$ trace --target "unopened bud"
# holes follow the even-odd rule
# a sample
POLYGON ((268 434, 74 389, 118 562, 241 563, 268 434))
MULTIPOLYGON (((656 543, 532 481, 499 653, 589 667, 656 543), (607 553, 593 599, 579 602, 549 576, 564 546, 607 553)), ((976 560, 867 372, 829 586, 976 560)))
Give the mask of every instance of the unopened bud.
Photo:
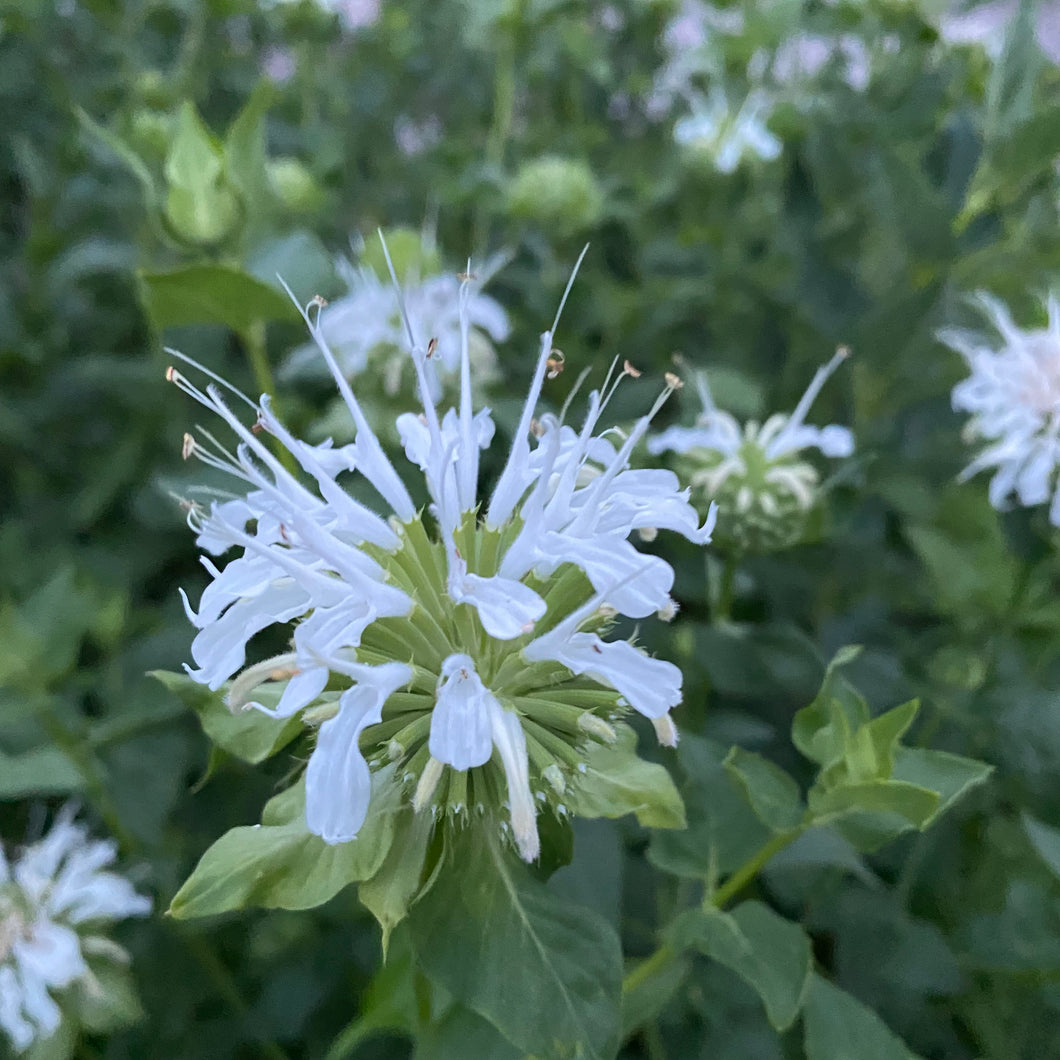
POLYGON ((303 712, 302 719, 309 726, 316 727, 333 718, 338 714, 339 706, 337 702, 316 705, 307 709, 303 712))
POLYGON ((564 795, 566 788, 566 783, 564 775, 562 771, 556 763, 552 763, 542 771, 542 777, 558 795, 564 795))
POLYGON ((433 796, 444 769, 444 764, 433 756, 431 756, 424 767, 413 798, 413 808, 415 812, 419 812, 429 803, 433 796))
POLYGON ((653 726, 655 730, 659 743, 664 746, 672 747, 676 747, 678 740, 678 732, 669 714, 665 714, 657 718, 652 719, 653 726))
POLYGON ((616 741, 617 735, 613 727, 593 713, 587 711, 579 716, 577 723, 579 728, 588 734, 605 743, 612 744, 616 741))

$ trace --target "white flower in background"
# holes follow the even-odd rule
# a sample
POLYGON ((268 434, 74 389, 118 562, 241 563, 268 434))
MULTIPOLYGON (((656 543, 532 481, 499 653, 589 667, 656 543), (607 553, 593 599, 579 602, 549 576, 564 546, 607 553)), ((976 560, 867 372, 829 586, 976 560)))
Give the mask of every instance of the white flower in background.
POLYGON ((9 864, 0 848, 0 1031, 7 1035, 16 1051, 23 1051, 37 1041, 51 1037, 59 1027, 63 1016, 55 995, 80 982, 86 990, 100 990, 85 956, 128 961, 122 949, 98 932, 106 923, 151 912, 151 900, 136 893, 127 880, 104 869, 116 859, 115 843, 90 839, 84 826, 73 824, 75 809, 69 805, 62 810, 46 837, 25 849, 9 864))
POLYGON ((799 456, 804 449, 815 448, 829 458, 849 457, 855 446, 850 429, 835 424, 820 428, 805 424, 806 414, 827 380, 848 354, 842 349, 817 372, 791 415, 774 414, 761 424, 751 420, 742 427, 732 415, 716 408, 703 373, 696 375, 702 410, 694 427, 673 426, 647 439, 648 452, 657 455, 668 451, 678 454, 677 465, 682 478, 687 480, 700 504, 716 503, 718 507, 718 541, 744 552, 772 551, 792 545, 804 535, 808 515, 817 501, 819 478, 816 468, 799 456))
MULTIPOLYGON (((966 5, 955 4, 939 21, 939 33, 941 40, 950 45, 977 45, 982 47, 991 58, 998 59, 1004 46, 1006 35, 1019 11, 1021 0, 990 0, 986 3, 966 5)), ((1039 0, 1033 7, 1035 37, 1041 50, 1052 62, 1060 64, 1060 0, 1039 0)))
POLYGON ((674 126, 674 138, 677 143, 709 158, 713 166, 721 173, 731 174, 745 161, 753 157, 767 162, 774 160, 782 153, 782 141, 765 125, 771 109, 770 99, 759 89, 752 90, 738 109, 732 107, 724 92, 719 89, 694 100, 691 114, 679 120, 674 126))
POLYGON ((647 115, 653 120, 661 120, 672 108, 677 100, 690 100, 699 93, 698 82, 703 76, 720 73, 724 66, 723 57, 717 47, 718 37, 743 35, 745 18, 739 8, 717 8, 700 0, 683 0, 679 10, 667 24, 661 37, 661 46, 666 58, 654 76, 652 90, 646 102, 647 115))
POLYGON ((1045 328, 1021 329, 1015 324, 1007 307, 995 297, 980 291, 975 300, 994 326, 997 338, 957 327, 940 330, 939 339, 964 356, 972 374, 952 389, 953 408, 971 414, 966 429, 967 441, 989 443, 961 475, 964 480, 984 469, 996 469, 989 487, 990 502, 999 510, 1007 507, 1012 494, 1026 507, 1050 502, 1049 522, 1060 527, 1060 486, 1057 481, 1057 470, 1060 465, 1060 300, 1052 296, 1047 301, 1048 324, 1045 328))
MULTIPOLYGON (((340 261, 337 268, 349 289, 347 294, 333 301, 320 313, 319 327, 343 374, 350 379, 371 370, 381 382, 384 393, 393 398, 401 389, 403 380, 413 371, 406 347, 401 298, 390 281, 382 281, 370 266, 357 267, 347 261, 340 261)), ((416 334, 435 340, 425 370, 431 394, 436 403, 441 397, 443 382, 460 371, 461 327, 458 305, 461 282, 457 274, 443 273, 421 277, 411 273, 405 277, 404 306, 416 334)), ((493 344, 509 337, 507 313, 497 301, 481 292, 481 287, 498 268, 502 259, 488 261, 467 303, 470 354, 477 385, 496 374, 493 344)), ((318 368, 320 359, 314 343, 297 350, 287 364, 291 375, 318 368)))
POLYGON ((564 790, 578 779, 588 741, 615 738, 608 721, 629 707, 652 720, 664 743, 677 740, 668 712, 680 702, 681 671, 623 641, 605 641, 600 635, 616 613, 638 619, 672 611, 673 570, 662 559, 639 553, 628 539, 633 530, 673 529, 699 544, 709 541, 713 515, 702 525, 673 472, 629 469, 630 455, 677 381, 673 376, 649 412, 625 435, 598 427, 608 404, 630 367, 591 393, 580 430, 535 411, 546 379, 563 367, 550 330, 543 335, 525 405, 499 478, 488 499, 478 493, 480 453, 494 442, 490 411, 472 409, 470 334, 477 289, 466 279, 457 293, 459 406, 439 413, 428 378, 429 352, 410 317, 409 344, 423 411, 397 418, 405 455, 422 474, 431 518, 427 519, 382 448, 330 346, 314 300, 303 315, 356 425, 356 440, 341 448, 308 445, 291 435, 272 413, 267 398, 250 403, 251 426, 237 418, 217 384, 201 390, 171 368, 171 380, 226 421, 239 440, 233 452, 208 435, 186 439, 185 454, 230 471, 247 492, 204 508, 189 504, 189 522, 212 555, 241 550, 223 569, 203 557, 212 579, 189 618, 200 629, 192 645, 196 679, 216 690, 240 671, 227 695, 233 710, 251 705, 284 719, 311 705, 332 679, 347 683, 334 716, 323 722, 306 773, 306 818, 308 829, 331 844, 355 839, 369 809, 370 764, 396 760, 415 807, 462 818, 470 809, 493 816, 506 798, 510 828, 521 857, 532 861, 540 851, 535 813, 545 803, 562 816, 564 790), (245 667, 248 642, 260 631, 296 621, 291 652, 245 667), (256 686, 283 677, 290 678, 274 711, 252 702, 256 686), (356 499, 337 480, 343 473, 374 490, 379 512, 356 499), (297 477, 274 454, 277 443, 302 469, 297 477))
POLYGON ((805 88, 805 82, 816 78, 828 64, 835 62, 842 78, 851 89, 860 92, 867 88, 871 77, 871 58, 865 42, 856 34, 844 33, 834 37, 800 32, 783 41, 774 53, 771 68, 772 75, 779 84, 796 88, 805 88))
POLYGON ((407 116, 399 116, 394 123, 394 139, 398 148, 405 157, 412 158, 421 154, 440 142, 444 131, 440 120, 437 115, 430 115, 418 123, 407 116))

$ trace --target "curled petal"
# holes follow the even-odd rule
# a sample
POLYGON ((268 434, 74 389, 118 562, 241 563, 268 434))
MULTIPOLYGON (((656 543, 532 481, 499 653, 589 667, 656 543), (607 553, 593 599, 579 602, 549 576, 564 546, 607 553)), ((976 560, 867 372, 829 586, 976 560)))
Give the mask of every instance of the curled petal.
POLYGON ((436 701, 431 720, 429 749, 434 758, 460 771, 482 765, 490 758, 492 751, 491 708, 501 709, 492 694, 483 684, 475 669, 473 660, 465 654, 452 654, 443 662, 436 701))

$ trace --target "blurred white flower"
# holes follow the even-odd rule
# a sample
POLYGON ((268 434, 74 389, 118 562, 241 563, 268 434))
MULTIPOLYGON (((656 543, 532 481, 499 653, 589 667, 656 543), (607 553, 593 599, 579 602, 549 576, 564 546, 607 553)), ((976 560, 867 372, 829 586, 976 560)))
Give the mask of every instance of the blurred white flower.
POLYGON ((999 299, 980 291, 974 300, 990 320, 999 339, 962 328, 944 328, 938 334, 939 339, 964 356, 972 374, 952 390, 953 408, 971 414, 965 433, 970 442, 982 440, 990 443, 962 473, 963 480, 987 468, 996 469, 989 487, 990 502, 1000 510, 1006 508, 1013 493, 1022 505, 1033 506, 1050 502, 1049 517, 1052 524, 1060 527, 1060 489, 1057 482, 1057 470, 1060 465, 1060 300, 1051 296, 1047 302, 1048 325, 1043 328, 1019 329, 1007 308, 999 299))
POLYGON ((771 109, 770 99, 761 90, 752 90, 735 111, 723 91, 715 90, 706 97, 697 97, 693 102, 691 114, 677 121, 674 128, 674 138, 676 142, 708 157, 719 172, 731 175, 746 159, 757 158, 766 161, 775 160, 782 152, 782 141, 769 130, 766 123, 771 109))
POLYGON ((553 328, 543 334, 530 388, 503 468, 489 497, 478 494, 479 459, 495 435, 489 409, 473 412, 469 340, 475 288, 465 280, 456 294, 460 385, 458 407, 438 414, 427 375, 429 354, 413 324, 408 341, 423 411, 397 418, 406 458, 421 471, 432 518, 427 520, 380 444, 309 306, 304 318, 357 427, 355 442, 341 448, 309 445, 292 436, 271 412, 267 398, 248 404, 255 420, 248 427, 230 410, 219 386, 197 387, 171 368, 170 379, 227 423, 240 440, 233 452, 203 431, 203 442, 188 436, 184 453, 234 474, 249 491, 208 509, 189 504, 189 522, 206 552, 242 551, 222 569, 202 559, 213 579, 188 617, 199 630, 192 646, 195 679, 216 689, 245 666, 247 645, 258 631, 296 621, 292 652, 244 668, 228 692, 232 709, 252 704, 255 687, 279 675, 290 679, 272 715, 289 718, 319 697, 333 676, 354 682, 338 699, 338 713, 322 724, 306 773, 306 827, 331 844, 355 839, 369 809, 371 757, 404 763, 404 783, 414 789, 413 807, 461 817, 471 805, 494 815, 506 792, 509 827, 524 860, 538 856, 537 803, 562 813, 566 777, 577 783, 585 738, 612 732, 606 720, 627 706, 650 718, 666 742, 677 739, 668 713, 681 700, 681 671, 625 642, 601 639, 609 615, 643 618, 670 610, 674 571, 660 558, 639 553, 627 539, 634 529, 672 529, 700 544, 710 540, 712 513, 702 526, 673 472, 629 469, 630 455, 678 380, 671 378, 652 408, 617 445, 597 427, 622 378, 640 374, 629 367, 589 395, 589 409, 579 432, 552 416, 534 417, 544 381, 562 369, 562 355, 552 348, 553 328), (364 505, 335 480, 350 471, 376 493, 386 517, 364 505), (293 476, 258 435, 262 430, 291 454, 304 476, 293 476))
POLYGON ((286 83, 293 76, 297 68, 296 60, 293 52, 290 48, 273 46, 267 49, 262 56, 261 65, 262 73, 268 78, 278 84, 286 83))
POLYGON ((115 862, 117 846, 111 841, 91 840, 84 826, 74 824, 75 807, 67 804, 44 839, 25 848, 10 865, 0 848, 0 1030, 6 1034, 16 1051, 23 1051, 35 1042, 55 1034, 63 1015, 53 995, 80 981, 99 990, 84 953, 128 959, 116 944, 96 934, 105 923, 151 912, 151 900, 136 893, 127 880, 103 868, 115 862))
POLYGON ((826 457, 839 458, 851 455, 855 445, 850 429, 835 424, 820 428, 805 424, 805 418, 825 382, 848 355, 843 348, 816 373, 792 414, 774 414, 761 424, 751 420, 742 427, 736 419, 715 405, 703 372, 696 375, 702 410, 694 427, 673 426, 647 439, 647 448, 652 455, 670 451, 679 455, 678 464, 700 503, 718 503, 718 537, 744 551, 765 551, 786 547, 802 537, 807 515, 817 501, 819 476, 814 466, 799 457, 803 450, 816 447, 826 457))
POLYGON ((406 116, 399 116, 394 123, 394 137, 396 145, 404 156, 411 158, 423 153, 441 141, 443 133, 443 129, 440 119, 435 115, 431 115, 419 122, 414 121, 406 116))
MULTIPOLYGON (((1005 37, 1020 8, 1020 0, 989 0, 989 2, 960 8, 956 5, 939 20, 939 37, 947 44, 956 45, 967 44, 980 45, 994 60, 1000 55, 1005 42, 1005 37)), ((1039 0, 1034 5, 1035 36, 1041 50, 1052 62, 1060 64, 1060 0, 1039 0)))
MULTIPOLYGON (((345 376, 352 379, 370 367, 380 369, 384 392, 392 396, 398 394, 404 374, 412 368, 407 352, 401 298, 389 280, 383 282, 370 266, 357 267, 344 260, 337 266, 349 289, 347 294, 333 301, 320 313, 319 328, 345 376)), ((412 273, 405 278, 404 305, 415 333, 436 341, 425 369, 433 400, 441 399, 443 379, 460 370, 461 326, 458 306, 461 281, 454 273, 444 273, 420 278, 412 273)), ((507 314, 497 301, 481 292, 481 287, 502 263, 501 257, 486 262, 467 305, 471 356, 479 376, 492 374, 494 357, 492 343, 504 341, 510 332, 507 314)), ((297 349, 288 362, 288 372, 297 374, 321 363, 315 343, 297 349)))
POLYGON ((834 61, 838 64, 843 79, 854 91, 865 91, 871 78, 871 59, 865 42, 856 34, 846 33, 834 37, 800 32, 786 39, 775 51, 771 68, 774 79, 784 86, 804 87, 803 83, 816 77, 826 65, 834 61))

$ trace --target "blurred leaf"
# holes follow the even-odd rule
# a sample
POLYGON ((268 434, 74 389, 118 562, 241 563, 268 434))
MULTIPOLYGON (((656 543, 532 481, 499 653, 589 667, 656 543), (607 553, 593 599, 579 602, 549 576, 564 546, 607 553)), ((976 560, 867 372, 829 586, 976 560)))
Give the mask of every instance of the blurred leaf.
POLYGON ((160 331, 168 327, 190 324, 220 324, 240 333, 262 321, 291 321, 299 319, 298 310, 284 293, 233 267, 217 265, 194 265, 164 273, 139 273, 145 307, 155 328, 160 331))
POLYGON ((804 1011, 805 1048, 807 1060, 915 1060, 919 1059, 886 1026, 876 1014, 852 997, 819 976, 814 975, 804 1011))
POLYGON ((74 1003, 79 1021, 86 1030, 94 1034, 108 1034, 139 1021, 144 1015, 131 969, 120 962, 120 952, 109 959, 89 959, 90 976, 77 981, 74 988, 74 1003))
POLYGON ((622 964, 618 939, 608 924, 588 910, 566 903, 529 876, 488 830, 468 827, 451 835, 446 862, 435 885, 413 909, 409 920, 417 958, 428 977, 491 1023, 521 1050, 550 1055, 580 1052, 587 1060, 613 1057, 617 1048, 620 1023, 619 1006, 622 964))
POLYGON ((1044 862, 1055 875, 1060 879, 1060 830, 1037 820, 1025 811, 1021 815, 1023 827, 1032 845, 1044 862))
POLYGON ((7 755, 0 751, 0 799, 11 800, 54 794, 63 794, 82 790, 85 782, 76 764, 59 748, 52 746, 43 746, 16 756, 7 755))
POLYGON ((428 1026, 417 1040, 411 1060, 466 1060, 473 1057, 489 1058, 489 1060, 523 1060, 525 1054, 505 1039, 493 1025, 463 1006, 457 1005, 450 1008, 438 1022, 428 1026))
POLYGON ((892 779, 921 786, 938 793, 939 801, 935 810, 923 823, 922 827, 928 826, 951 807, 974 787, 985 782, 993 771, 993 767, 977 760, 943 751, 921 748, 898 747, 895 752, 892 779))
POLYGON ((850 734, 870 720, 866 702, 838 671, 857 657, 862 649, 858 647, 846 647, 839 650, 828 665, 818 694, 811 704, 796 713, 792 726, 792 739, 798 750, 808 759, 826 768, 846 754, 850 734))
POLYGON ((245 207, 252 217, 266 208, 270 200, 267 178, 265 139, 265 117, 276 95, 275 85, 264 79, 255 88, 229 128, 224 142, 224 157, 225 173, 229 181, 243 196, 245 207))

